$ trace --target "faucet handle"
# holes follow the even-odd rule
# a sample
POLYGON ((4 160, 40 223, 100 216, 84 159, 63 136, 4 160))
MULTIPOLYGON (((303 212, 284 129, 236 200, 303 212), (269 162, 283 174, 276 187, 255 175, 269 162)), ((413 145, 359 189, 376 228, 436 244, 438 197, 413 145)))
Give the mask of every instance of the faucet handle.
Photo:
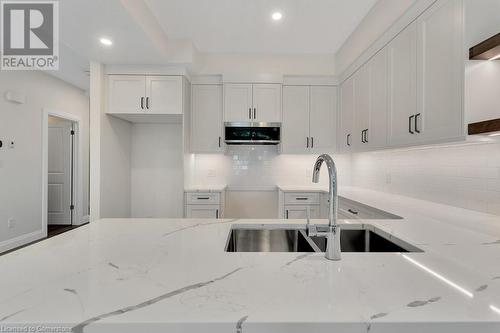
POLYGON ((306 216, 307 224, 309 227, 310 223, 310 207, 306 207, 306 216))

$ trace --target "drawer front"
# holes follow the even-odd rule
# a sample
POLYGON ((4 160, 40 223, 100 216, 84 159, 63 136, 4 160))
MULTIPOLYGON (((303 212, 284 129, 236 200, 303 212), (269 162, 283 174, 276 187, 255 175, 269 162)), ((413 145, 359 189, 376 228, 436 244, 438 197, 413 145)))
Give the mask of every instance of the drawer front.
POLYGON ((313 206, 315 205, 308 206, 293 205, 289 206, 285 206, 285 208, 284 215, 285 219, 306 219, 308 215, 308 210, 310 219, 316 219, 320 218, 320 210, 318 206, 313 206))
POLYGON ((186 205, 185 217, 188 218, 198 218, 217 219, 221 218, 220 210, 218 205, 186 205))
POLYGON ((346 200, 341 200, 339 203, 339 215, 345 216, 351 219, 373 219, 377 218, 377 214, 370 210, 351 202, 347 202, 346 200))
POLYGON ((319 205, 320 201, 320 193, 285 193, 284 199, 285 201, 285 205, 319 205))
POLYGON ((220 193, 198 193, 194 192, 196 193, 186 193, 186 204, 206 205, 213 204, 218 205, 220 202, 220 193))

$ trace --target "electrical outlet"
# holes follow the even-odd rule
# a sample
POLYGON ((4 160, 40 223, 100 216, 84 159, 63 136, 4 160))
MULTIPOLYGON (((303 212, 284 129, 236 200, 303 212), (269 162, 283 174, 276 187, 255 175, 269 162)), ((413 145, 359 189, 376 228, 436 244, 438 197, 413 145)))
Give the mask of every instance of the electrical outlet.
POLYGON ((7 226, 10 230, 11 229, 15 227, 15 219, 13 218, 9 218, 7 222, 7 226))
POLYGON ((392 177, 390 173, 387 173, 386 176, 386 181, 385 179, 386 184, 391 184, 392 182, 392 177))
POLYGON ((15 141, 13 140, 12 139, 9 143, 9 148, 13 149, 14 147, 15 149, 15 141))

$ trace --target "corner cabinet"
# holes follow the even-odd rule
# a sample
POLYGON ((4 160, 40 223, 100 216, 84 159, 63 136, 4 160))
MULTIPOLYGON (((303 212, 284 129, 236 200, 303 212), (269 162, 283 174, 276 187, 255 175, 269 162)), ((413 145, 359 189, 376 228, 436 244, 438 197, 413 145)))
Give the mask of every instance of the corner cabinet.
POLYGON ((224 86, 224 122, 281 122, 281 84, 264 84, 226 83, 224 86))
POLYGON ((106 113, 116 115, 140 115, 144 114, 163 115, 183 115, 183 88, 184 80, 182 76, 156 76, 134 75, 108 75, 108 107, 106 113))
POLYGON ((335 130, 337 123, 337 87, 331 86, 283 86, 283 127, 282 153, 299 153, 330 152, 335 150, 336 142, 335 130))
POLYGON ((218 153, 223 151, 222 124, 222 85, 214 85, 193 84, 191 88, 192 92, 191 96, 192 98, 191 109, 190 152, 195 153, 218 153))

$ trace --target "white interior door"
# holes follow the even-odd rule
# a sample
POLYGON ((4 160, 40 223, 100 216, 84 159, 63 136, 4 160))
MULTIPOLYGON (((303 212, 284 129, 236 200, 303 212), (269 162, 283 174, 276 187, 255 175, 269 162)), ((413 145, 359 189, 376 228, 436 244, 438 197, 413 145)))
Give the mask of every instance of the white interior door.
POLYGON ((259 122, 281 122, 281 84, 253 84, 253 120, 259 122))
POLYGON ((309 86, 285 86, 283 89, 283 124, 282 153, 303 153, 307 151, 310 146, 309 137, 309 110, 310 100, 309 102, 310 91, 309 86))
POLYGON ((49 117, 48 140, 48 224, 67 225, 72 225, 72 155, 73 141, 71 133, 73 124, 69 121, 53 117, 49 117))

